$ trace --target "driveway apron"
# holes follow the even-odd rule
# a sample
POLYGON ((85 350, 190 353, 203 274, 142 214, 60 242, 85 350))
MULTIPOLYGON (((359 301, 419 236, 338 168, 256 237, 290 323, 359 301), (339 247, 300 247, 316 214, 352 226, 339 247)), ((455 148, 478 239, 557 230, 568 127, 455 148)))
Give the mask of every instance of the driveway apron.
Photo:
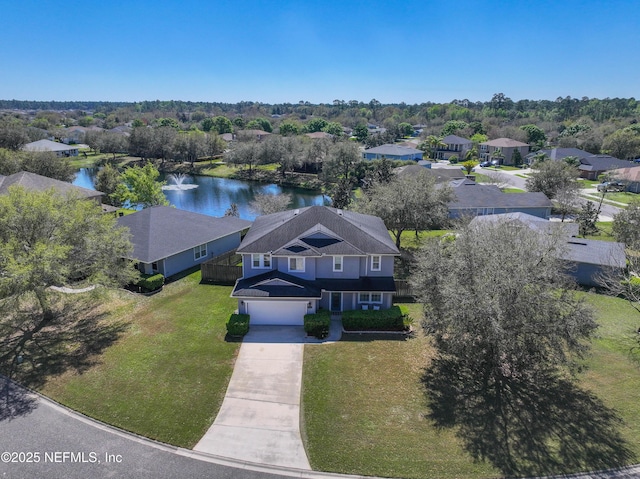
POLYGON ((305 336, 302 327, 252 326, 250 332, 244 338, 222 406, 212 426, 194 448, 194 450, 251 462, 310 470, 309 462, 304 449, 300 433, 300 403, 305 336))

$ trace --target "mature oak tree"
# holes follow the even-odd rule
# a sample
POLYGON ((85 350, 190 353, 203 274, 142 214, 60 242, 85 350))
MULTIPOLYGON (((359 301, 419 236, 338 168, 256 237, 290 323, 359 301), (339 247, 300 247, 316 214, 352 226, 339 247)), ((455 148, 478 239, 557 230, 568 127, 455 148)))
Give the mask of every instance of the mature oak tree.
POLYGON ((562 246, 554 238, 508 222, 474 226, 474 222, 458 234, 429 242, 420 253, 412 280, 413 288, 424 307, 423 329, 432 337, 436 353, 423 379, 430 399, 430 417, 439 427, 455 427, 464 446, 475 459, 487 459, 506 475, 538 475, 555 471, 610 467, 629 460, 629 451, 617 430, 618 417, 597 398, 575 385, 573 377, 589 347, 589 340, 597 327, 592 311, 574 290, 557 258, 562 246))
POLYGON ((150 162, 143 167, 136 166, 125 169, 120 176, 121 182, 113 195, 116 200, 122 203, 128 202, 132 205, 139 205, 145 208, 152 206, 162 205, 167 206, 169 203, 162 191, 163 182, 158 181, 159 172, 150 162))
POLYGON ((393 235, 398 249, 401 244, 401 235, 406 230, 419 231, 441 227, 447 222, 448 214, 448 203, 453 199, 453 191, 446 185, 436 185, 434 178, 426 173, 404 174, 398 176, 386 183, 381 182, 375 183, 365 191, 355 204, 355 209, 364 213, 379 216, 393 235))
POLYGON ((115 217, 103 214, 97 203, 71 195, 63 196, 52 190, 41 192, 31 192, 19 187, 11 187, 8 194, 0 196, 0 301, 12 303, 14 308, 24 300, 35 300, 40 310, 39 320, 46 322, 51 318, 51 286, 63 286, 82 280, 102 284, 124 284, 135 276, 134 271, 130 264, 122 259, 132 253, 128 230, 116 227, 115 217))
POLYGON ((533 167, 534 169, 526 183, 527 189, 532 192, 541 192, 551 199, 555 197, 558 191, 569 188, 575 188, 578 175, 577 169, 562 161, 544 161, 534 163, 533 167))

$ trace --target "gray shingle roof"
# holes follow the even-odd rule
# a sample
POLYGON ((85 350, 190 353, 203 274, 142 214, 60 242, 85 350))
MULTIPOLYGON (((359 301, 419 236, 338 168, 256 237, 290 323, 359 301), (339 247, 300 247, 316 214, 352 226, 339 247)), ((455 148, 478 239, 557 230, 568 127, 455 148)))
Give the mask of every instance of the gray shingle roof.
POLYGON ((265 253, 278 251, 294 243, 301 243, 313 248, 320 254, 351 254, 355 255, 378 254, 398 254, 399 252, 391 238, 387 229, 382 220, 378 217, 322 206, 312 206, 295 210, 291 210, 258 217, 245 237, 238 249, 238 253, 265 253), (315 232, 336 239, 334 240, 324 240, 313 238, 315 232))
POLYGON ((456 179, 465 179, 465 172, 459 168, 427 168, 417 165, 407 165, 395 169, 398 175, 412 175, 410 176, 421 174, 428 175, 435 178, 436 183, 440 183, 450 181, 456 179))
POLYGON ((479 144, 484 145, 503 148, 516 147, 522 147, 529 146, 528 144, 515 140, 508 138, 500 138, 492 140, 485 142, 479 144))
POLYGON ((482 185, 466 179, 451 182, 456 199, 449 204, 449 207, 454 209, 473 208, 528 208, 551 207, 552 203, 547 196, 540 192, 518 193, 503 193, 496 185, 482 185))
POLYGON ((580 164, 579 169, 587 171, 604 171, 621 168, 629 167, 634 165, 630 161, 618 159, 609 155, 592 155, 584 158, 580 158, 580 164))
POLYGON ((73 193, 77 194, 84 198, 95 198, 100 197, 104 194, 98 191, 76 186, 70 183, 50 178, 33 173, 23 171, 7 176, 0 176, 0 194, 7 194, 9 187, 16 185, 31 191, 45 191, 52 188, 62 194, 73 193))
POLYGON ((479 216, 473 218, 470 225, 489 223, 516 222, 525 225, 533 230, 546 233, 552 233, 556 231, 562 231, 565 236, 572 237, 579 235, 579 226, 577 223, 569 222, 550 221, 546 219, 520 212, 512 212, 500 214, 479 216))
POLYGON ((481 224, 516 221, 527 226, 535 231, 549 233, 556 231, 564 233, 565 237, 562 241, 560 255, 561 259, 572 262, 619 268, 625 268, 626 258, 624 244, 615 242, 592 240, 574 237, 578 234, 579 227, 578 223, 554 222, 522 213, 508 213, 503 214, 475 217, 470 224, 481 224))
POLYGON ((447 144, 454 144, 467 145, 472 144, 472 141, 468 139, 454 135, 448 135, 442 139, 443 142, 447 144))
POLYGON ((529 153, 525 158, 532 158, 536 155, 541 153, 544 154, 553 160, 560 160, 570 156, 574 156, 578 158, 583 158, 587 157, 592 156, 592 153, 576 148, 553 148, 551 149, 542 149, 535 152, 529 153))
POLYGON ((23 146, 23 149, 27 151, 66 151, 77 150, 78 148, 76 145, 72 146, 44 139, 29 143, 23 146))
POLYGON ((302 298, 320 298, 322 291, 376 292, 396 292, 395 283, 393 277, 362 277, 355 279, 318 279, 311 281, 298 278, 279 271, 273 270, 257 276, 239 280, 236 284, 232 293, 231 297, 272 297, 291 298, 295 297, 302 298))
POLYGON ((420 150, 391 144, 386 144, 380 146, 364 150, 365 153, 371 153, 380 155, 395 156, 402 156, 420 154, 424 153, 420 150))
POLYGON ((566 244, 566 248, 561 255, 562 259, 573 262, 584 263, 617 268, 624 268, 626 264, 626 257, 623 243, 594 240, 590 240, 581 238, 570 238, 566 244))
POLYGON ((157 206, 142 210, 132 214, 118 218, 118 225, 128 227, 131 233, 134 247, 132 258, 147 263, 152 263, 214 240, 249 228, 252 222, 234 217, 222 217, 218 218, 164 206, 157 206))

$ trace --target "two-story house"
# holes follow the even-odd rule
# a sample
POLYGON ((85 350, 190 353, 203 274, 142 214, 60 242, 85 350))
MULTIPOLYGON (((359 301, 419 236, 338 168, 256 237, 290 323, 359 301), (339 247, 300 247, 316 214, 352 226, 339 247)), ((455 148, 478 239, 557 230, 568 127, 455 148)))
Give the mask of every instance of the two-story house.
POLYGON ((472 149, 473 145, 472 141, 455 135, 448 135, 442 139, 442 143, 447 146, 438 147, 436 154, 436 158, 440 160, 449 160, 452 156, 456 156, 460 161, 464 161, 467 152, 472 149))
POLYGON ((320 308, 334 312, 356 309, 385 309, 391 307, 395 285, 393 277, 394 259, 399 253, 382 220, 378 217, 322 206, 313 206, 257 217, 237 251, 243 258, 243 277, 237 281, 231 297, 238 298, 238 312, 249 314, 251 324, 302 325, 305 314, 314 313, 320 308))
POLYGON ((479 144, 480 148, 479 153, 481 160, 486 161, 498 160, 500 164, 507 165, 514 165, 513 155, 516 150, 519 151, 520 155, 523 160, 528 154, 530 148, 528 144, 507 138, 500 138, 484 142, 479 144))

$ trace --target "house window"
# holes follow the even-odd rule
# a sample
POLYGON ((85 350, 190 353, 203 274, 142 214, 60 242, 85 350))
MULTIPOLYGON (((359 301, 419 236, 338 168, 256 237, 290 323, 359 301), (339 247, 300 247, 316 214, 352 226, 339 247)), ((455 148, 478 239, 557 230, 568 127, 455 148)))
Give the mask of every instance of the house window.
POLYGON ((382 293, 359 293, 359 303, 376 303, 381 304, 382 302, 382 293))
POLYGON ((289 272, 304 272, 305 270, 305 258, 303 257, 289 257, 289 272))
POLYGON ((381 256, 372 256, 371 259, 371 271, 380 271, 381 269, 381 256))
POLYGON ((336 272, 342 272, 343 270, 343 257, 341 256, 334 256, 333 259, 333 271, 336 272))
POLYGON ((204 244, 194 248, 194 259, 197 260, 207 256, 207 246, 208 245, 204 244))
POLYGON ((270 255, 266 254, 252 254, 252 267, 255 269, 267 269, 271 267, 271 259, 270 255))
POLYGON ((158 270, 158 264, 157 262, 153 262, 152 265, 152 270, 153 272, 157 272, 158 270))

